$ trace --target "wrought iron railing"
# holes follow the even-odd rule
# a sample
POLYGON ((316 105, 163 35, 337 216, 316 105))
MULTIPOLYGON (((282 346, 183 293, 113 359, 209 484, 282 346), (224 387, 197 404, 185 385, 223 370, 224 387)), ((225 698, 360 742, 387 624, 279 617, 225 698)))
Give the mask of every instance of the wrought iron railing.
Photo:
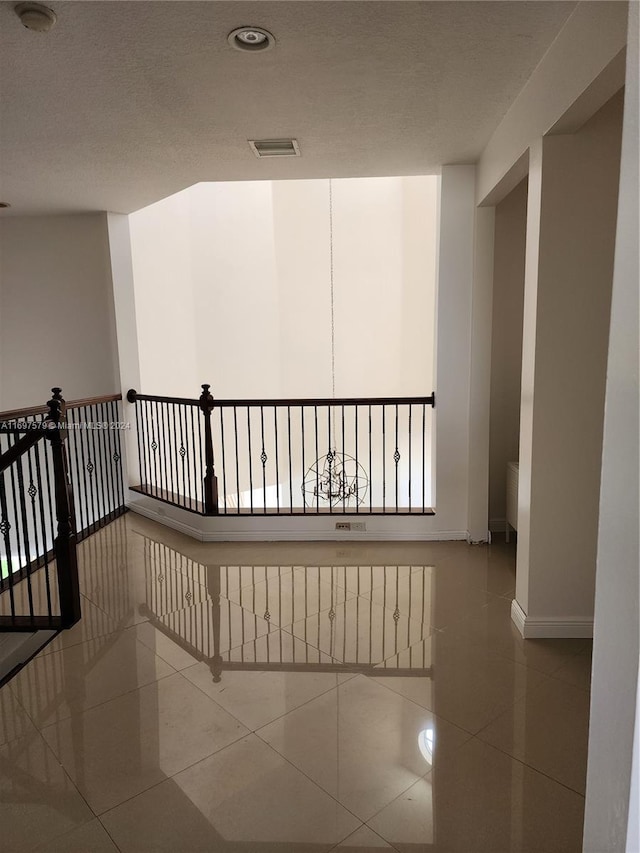
POLYGON ((5 630, 30 630, 40 627, 67 627, 79 619, 79 602, 76 598, 77 571, 74 545, 125 511, 122 466, 120 394, 65 403, 59 389, 53 389, 53 397, 47 406, 1 413, 0 418, 0 580, 0 626, 5 630), (72 542, 73 558, 64 552, 62 563, 59 553, 62 541, 72 542), (62 499, 68 500, 69 518, 61 521, 62 499), (61 540, 60 524, 68 525, 61 540), (69 573, 76 579, 69 582, 69 573))
POLYGON ((421 397, 255 400, 215 400, 205 384, 202 393, 198 399, 146 395, 130 389, 126 399, 135 404, 140 481, 133 490, 202 515, 431 514, 430 438, 434 396, 421 397))
POLYGON ((0 435, 9 445, 0 455, 0 516, 2 589, 5 594, 0 597, 0 628, 5 631, 31 631, 35 629, 71 627, 80 617, 80 599, 73 513, 73 492, 69 481, 65 405, 58 389, 54 389, 54 397, 48 402, 47 415, 38 421, 27 423, 9 418, 0 424, 0 435), (36 579, 33 575, 42 568, 36 579))

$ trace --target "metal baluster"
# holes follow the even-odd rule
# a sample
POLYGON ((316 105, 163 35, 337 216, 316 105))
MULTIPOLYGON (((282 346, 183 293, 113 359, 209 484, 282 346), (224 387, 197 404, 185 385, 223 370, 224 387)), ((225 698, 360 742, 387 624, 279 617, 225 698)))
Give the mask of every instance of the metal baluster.
POLYGON ((115 496, 114 492, 115 488, 115 484, 113 466, 113 450, 112 445, 115 426, 111 413, 111 407, 109 403, 100 403, 103 421, 107 423, 104 445, 105 460, 104 475, 106 479, 107 517, 110 518, 115 510, 116 504, 115 496))
MULTIPOLYGON (((122 448, 120 430, 118 429, 115 434, 115 453, 114 460, 116 468, 116 481, 119 507, 124 507, 125 502, 124 497, 124 484, 122 468, 122 448)), ((112 404, 112 411, 118 423, 123 416, 121 411, 122 407, 115 400, 112 404)))
POLYGON ((134 405, 136 416, 136 428, 138 432, 138 462, 140 466, 140 486, 144 494, 148 494, 149 486, 149 482, 147 476, 147 451, 146 447, 147 443, 146 428, 144 420, 143 410, 144 404, 141 400, 137 400, 134 405))
POLYGON ((222 406, 219 407, 220 424, 221 446, 222 471, 223 491, 224 495, 223 508, 225 515, 227 511, 227 492, 226 469, 225 451, 224 430, 224 410, 222 406))
POLYGON ((287 420, 288 442, 289 475, 290 497, 290 510, 293 514, 293 499, 292 476, 292 461, 291 438, 291 413, 290 406, 287 404, 287 420))
MULTIPOLYGON (((19 502, 17 497, 16 480, 16 476, 14 472, 15 465, 11 465, 9 469, 10 473, 14 522, 13 527, 15 531, 16 541, 18 552, 18 562, 17 571, 21 571, 21 557, 23 542, 23 538, 21 535, 21 527, 18 514, 18 506, 19 502)), ((17 435, 13 437, 8 436, 8 443, 10 448, 18 439, 17 435)), ((10 583, 14 583, 12 575, 10 583)))
POLYGON ((189 465, 190 475, 189 502, 190 508, 197 507, 196 498, 193 496, 199 487, 199 483, 194 490, 191 484, 191 472, 193 472, 194 480, 197 476, 198 470, 197 459, 197 455, 195 451, 195 447, 196 443, 195 438, 196 433, 195 429, 194 412, 194 408, 192 405, 189 409, 191 424, 191 438, 194 450, 193 451, 193 457, 189 465))
POLYGON ((263 511, 265 515, 267 511, 266 502, 266 468, 267 456, 264 445, 264 412, 262 404, 260 410, 261 440, 262 446, 260 459, 262 463, 263 500, 263 511))
POLYGON ((425 478, 426 449, 425 445, 426 441, 426 405, 423 403, 422 410, 423 408, 422 429, 422 510, 424 513, 425 507, 425 484, 426 476, 425 478))
MULTIPOLYGON (((76 409, 78 416, 78 424, 81 428, 78 431, 78 445, 80 449, 80 461, 82 465, 82 485, 85 498, 80 500, 84 504, 85 510, 85 521, 84 532, 88 533, 90 525, 89 516, 90 516, 91 496, 89 493, 89 488, 87 482, 88 471, 87 470, 87 454, 85 445, 87 440, 87 426, 86 421, 82 415, 82 409, 76 409)), ((53 456, 50 463, 53 467, 53 456)), ((55 485, 53 490, 55 493, 55 485)))
POLYGON ((50 583, 48 550, 44 505, 44 494, 42 484, 40 457, 40 443, 34 447, 35 457, 35 468, 36 474, 37 492, 40 497, 39 504, 39 511, 43 543, 42 552, 42 556, 44 564, 45 580, 45 586, 47 602, 47 611, 51 620, 52 610, 51 587, 50 583))
POLYGON ((176 445, 175 438, 175 431, 171 427, 171 423, 170 419, 171 411, 170 407, 172 404, 166 403, 163 409, 163 432, 166 436, 166 455, 165 459, 166 477, 168 488, 170 490, 172 502, 176 503, 176 491, 174 475, 174 461, 176 454, 175 449, 176 445))
POLYGON ((196 454, 196 461, 197 465, 199 489, 201 490, 196 492, 196 494, 201 496, 201 501, 202 511, 205 512, 205 455, 206 457, 205 449, 203 445, 202 426, 202 420, 199 416, 197 419, 198 427, 198 446, 196 454))
POLYGON ((85 427, 85 437, 87 457, 85 469, 89 477, 88 482, 88 486, 90 494, 91 514, 91 521, 88 526, 88 531, 92 533, 95 529, 95 524, 97 516, 96 509, 96 500, 95 491, 93 483, 93 475, 95 468, 92 456, 92 434, 93 430, 88 428, 87 407, 82 407, 83 419, 85 427))
POLYGON ((327 408, 328 443, 329 451, 327 455, 329 464, 328 466, 329 494, 329 511, 331 515, 333 512, 333 502, 332 498, 333 488, 333 469, 336 453, 336 449, 332 447, 331 436, 331 408, 330 404, 327 408))
MULTIPOLYGON (((300 409, 301 417, 301 421, 302 455, 302 473, 303 479, 306 475, 305 464, 305 444, 304 421, 304 406, 301 405, 300 409)), ((307 506, 304 479, 303 481, 303 514, 306 514, 306 510, 307 506)))
MULTIPOLYGON (((344 405, 341 405, 342 431, 342 457, 343 461, 342 468, 342 476, 343 506, 343 512, 346 512, 346 497, 347 481, 344 464, 345 464, 345 414, 344 405)), ((357 480, 353 481, 357 483, 357 480)), ((357 476, 357 469, 356 474, 357 476)))
POLYGON ((237 408, 234 404, 233 409, 234 430, 235 448, 236 472, 237 498, 237 514, 240 514, 240 492, 239 469, 239 460, 238 437, 237 408))
POLYGON ((186 462, 187 448, 184 442, 184 433, 183 412, 184 406, 181 404, 178 405, 178 414, 181 446, 180 453, 182 461, 182 484, 180 505, 186 508, 186 462))
POLYGON ((275 453, 276 481, 276 509, 279 514, 280 511, 280 495, 279 497, 280 490, 279 467, 278 440, 278 408, 274 405, 273 409, 274 415, 274 431, 275 453))
MULTIPOLYGON (((12 561, 11 546, 11 539, 10 535, 11 527, 6 496, 5 481, 5 471, 0 474, 0 531, 4 540, 7 563, 8 574, 7 579, 9 591, 10 609, 11 620, 15 620, 16 613, 15 608, 14 585, 14 570, 12 561)), ((10 440, 8 445, 11 446, 10 440)))
POLYGON ((250 496, 250 508, 252 514, 253 512, 253 489, 252 466, 251 443, 251 435, 250 412, 249 406, 247 406, 247 417, 248 439, 248 450, 249 472, 250 496))
POLYGON ((382 506, 383 514, 386 510, 386 438, 385 417, 386 407, 384 404, 382 407, 382 470, 383 508, 382 506))
POLYGON ((373 484, 372 450, 372 409, 370 404, 368 407, 368 418, 369 440, 369 498, 370 512, 372 512, 373 484))
MULTIPOLYGON (((88 526, 88 522, 86 518, 87 508, 86 494, 83 499, 80 493, 80 464, 78 454, 79 429, 77 415, 77 409, 67 409, 67 416, 72 425, 68 440, 71 444, 71 435, 73 446, 73 457, 75 464, 75 478, 72 471, 72 483, 75 479, 75 486, 79 499, 77 502, 77 514, 76 527, 79 535, 88 526), (83 509, 85 518, 83 521, 83 509)), ((44 441, 44 451, 46 463, 45 467, 48 492, 51 501, 51 495, 49 471, 48 442, 44 441)), ((52 507, 52 518, 54 517, 52 507)), ((52 530, 52 536, 54 536, 53 528, 52 530)), ((71 458, 71 450, 69 454, 71 458)))
POLYGON ((152 430, 152 439, 151 448, 153 452, 153 462, 155 489, 156 497, 163 498, 162 481, 162 476, 161 466, 159 458, 159 438, 158 429, 157 406, 157 402, 151 400, 150 407, 152 430))
POLYGON ((31 579, 31 550, 29 536, 25 496, 23 469, 23 457, 21 457, 15 462, 18 482, 18 494, 19 500, 24 543, 25 547, 25 561, 24 572, 26 576, 29 607, 29 614, 33 617, 34 613, 33 594, 31 579))
POLYGON ((399 416, 397 403, 395 406, 395 449, 394 453, 395 469, 395 504, 396 514, 398 511, 398 490, 399 472, 398 468, 400 459, 400 455, 398 445, 398 420, 399 416))
POLYGON ((411 513, 412 507, 412 487, 411 483, 412 467, 412 404, 409 404, 408 411, 408 464, 409 468, 408 479, 408 493, 409 513, 411 513))
POLYGON ((162 451, 162 478, 165 497, 173 502, 175 500, 170 482, 169 473, 168 455, 167 450, 168 443, 167 438, 168 438, 165 420, 165 403, 160 403, 158 411, 159 417, 159 431, 162 437, 161 443, 162 451))
POLYGON ((318 468, 319 462, 319 449, 318 434, 317 411, 317 406, 314 404, 314 423, 315 429, 316 471, 316 510, 319 514, 319 498, 320 494, 319 481, 319 472, 318 468))
POLYGON ((95 405, 96 417, 101 417, 101 427, 97 432, 96 439, 97 443, 98 459, 100 466, 100 472, 101 476, 97 477, 100 483, 100 492, 102 500, 102 509, 99 522, 107 515, 107 505, 106 496, 107 494, 105 481, 106 475, 106 439, 104 425, 104 417, 102 409, 102 404, 95 405))
POLYGON ((176 403, 171 403, 171 410, 172 438, 176 449, 172 459, 172 479, 174 495, 174 500, 179 506, 180 500, 180 494, 179 475, 180 471, 178 459, 182 457, 182 444, 178 445, 178 431, 176 428, 176 403))
POLYGON ((147 452, 147 442, 148 438, 146 416, 146 401, 137 401, 136 405, 140 407, 137 409, 139 429, 142 435, 142 455, 141 460, 142 464, 141 479, 141 484, 144 494, 151 495, 150 482, 150 475, 148 471, 147 452))

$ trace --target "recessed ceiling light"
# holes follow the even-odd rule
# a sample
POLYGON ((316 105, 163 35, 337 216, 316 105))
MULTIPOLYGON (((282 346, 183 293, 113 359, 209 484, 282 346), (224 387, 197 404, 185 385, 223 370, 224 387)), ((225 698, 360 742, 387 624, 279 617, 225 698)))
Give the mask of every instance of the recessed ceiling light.
POLYGON ((269 139, 265 140, 248 140, 249 146, 257 158, 271 157, 294 156, 300 156, 300 148, 297 139, 269 139))
POLYGON ((24 27, 37 32, 47 32, 52 29, 56 22, 57 18, 56 14, 49 8, 41 4, 32 2, 23 2, 15 6, 15 11, 24 27))
POLYGON ((275 43, 275 38, 270 32, 260 27, 250 26, 245 26, 233 30, 227 37, 229 44, 236 49, 248 52, 255 52, 269 50, 275 43))
POLYGON ((0 209, 5 209, 10 207, 11 205, 8 203, 4 202, 0 202, 0 209))

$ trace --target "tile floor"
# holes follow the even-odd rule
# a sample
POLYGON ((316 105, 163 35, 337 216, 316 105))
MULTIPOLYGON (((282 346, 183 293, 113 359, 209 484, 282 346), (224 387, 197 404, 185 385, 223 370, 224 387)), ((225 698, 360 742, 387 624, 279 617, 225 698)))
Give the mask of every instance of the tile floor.
POLYGON ((581 850, 589 702, 590 644, 586 641, 522 641, 510 621, 515 556, 514 545, 468 546, 464 543, 294 544, 202 544, 130 513, 81 544, 82 623, 61 635, 0 692, 0 850, 78 853, 278 853, 459 851, 463 853, 564 853, 581 850))

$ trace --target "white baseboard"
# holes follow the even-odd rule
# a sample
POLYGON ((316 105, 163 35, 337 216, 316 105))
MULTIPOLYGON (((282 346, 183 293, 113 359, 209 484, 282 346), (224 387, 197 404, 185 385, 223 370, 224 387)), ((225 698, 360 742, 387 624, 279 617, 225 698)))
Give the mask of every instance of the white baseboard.
MULTIPOLYGON (((284 541, 378 542, 383 541, 454 541, 467 539, 467 530, 426 531, 418 529, 417 518, 415 529, 401 531, 387 530, 350 531, 342 532, 309 525, 310 519, 296 516, 292 525, 292 518, 273 516, 267 519, 256 517, 236 517, 203 518, 175 508, 156 507, 133 500, 127 505, 130 510, 152 520, 200 541, 209 542, 259 541, 263 542, 284 541), (292 526, 282 527, 283 518, 292 526)), ((371 517, 362 514, 358 520, 370 521, 371 517)), ((328 520, 316 518, 316 522, 326 525, 328 520)))
POLYGON ((593 638, 593 618, 556 617, 530 618, 524 612, 518 602, 514 598, 511 608, 511 617, 519 632, 525 639, 560 638, 593 638))

